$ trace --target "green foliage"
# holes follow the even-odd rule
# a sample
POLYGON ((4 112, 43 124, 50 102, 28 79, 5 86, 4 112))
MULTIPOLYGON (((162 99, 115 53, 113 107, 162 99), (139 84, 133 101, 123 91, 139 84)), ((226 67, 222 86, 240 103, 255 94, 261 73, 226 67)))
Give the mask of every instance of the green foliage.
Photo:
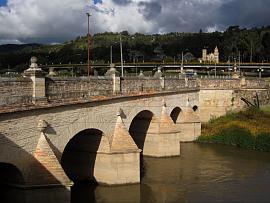
MULTIPOLYGON (((124 61, 131 62, 135 59, 131 57, 131 51, 136 51, 140 53, 144 56, 144 61, 154 61, 157 55, 154 51, 157 47, 161 47, 169 62, 181 55, 182 50, 185 53, 190 52, 197 58, 202 57, 202 49, 207 47, 208 51, 213 51, 214 47, 218 46, 220 53, 220 60, 226 62, 236 60, 240 51, 242 56, 241 60, 248 63, 251 59, 254 62, 260 62, 270 57, 270 27, 255 28, 249 29, 242 29, 238 26, 231 26, 224 32, 205 33, 201 32, 197 33, 181 33, 177 32, 173 33, 148 35, 139 33, 131 34, 126 31, 122 31, 123 53, 124 61)), ((0 61, 2 69, 19 67, 23 64, 28 63, 30 57, 34 55, 41 59, 40 63, 44 64, 75 63, 79 64, 81 62, 85 63, 87 60, 87 50, 88 38, 85 36, 79 37, 63 44, 47 45, 39 45, 33 44, 16 46, 12 45, 6 45, 0 46, 0 61)), ((110 59, 110 46, 113 46, 113 58, 115 63, 120 61, 119 33, 106 32, 96 34, 90 37, 91 45, 90 55, 91 60, 108 62, 110 59)))
POLYGON ((231 126, 230 128, 226 128, 221 130, 219 134, 210 136, 201 136, 198 138, 198 142, 207 142, 219 144, 231 145, 236 146, 241 148, 250 149, 254 149, 255 147, 255 139, 247 129, 240 128, 237 126, 231 126))
POLYGON ((256 140, 256 141, 255 144, 256 142, 255 148, 258 150, 263 151, 270 152, 270 133, 264 132, 266 133, 261 133, 257 135, 256 140))
POLYGON ((236 146, 241 148, 248 149, 270 152, 270 130, 269 126, 270 120, 270 115, 267 111, 256 108, 250 108, 250 109, 236 113, 231 112, 219 118, 211 120, 208 124, 203 125, 203 131, 201 136, 197 140, 198 142, 207 143, 212 143, 228 145, 236 146))

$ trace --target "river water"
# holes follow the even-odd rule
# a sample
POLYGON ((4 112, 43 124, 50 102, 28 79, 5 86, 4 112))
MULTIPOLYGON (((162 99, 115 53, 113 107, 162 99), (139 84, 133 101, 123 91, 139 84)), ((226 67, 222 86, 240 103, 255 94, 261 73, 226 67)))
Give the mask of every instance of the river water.
POLYGON ((244 150, 226 146, 189 143, 187 144, 181 144, 181 156, 172 158, 152 158, 144 157, 144 172, 142 176, 141 184, 113 187, 82 185, 76 185, 71 188, 71 191, 59 188, 55 189, 40 189, 24 191, 7 188, 2 188, 2 199, 4 202, 51 203, 88 203, 92 202, 105 203, 116 202, 114 203, 129 202, 139 203, 156 202, 164 203, 187 202, 270 202, 270 153, 257 152, 244 150))

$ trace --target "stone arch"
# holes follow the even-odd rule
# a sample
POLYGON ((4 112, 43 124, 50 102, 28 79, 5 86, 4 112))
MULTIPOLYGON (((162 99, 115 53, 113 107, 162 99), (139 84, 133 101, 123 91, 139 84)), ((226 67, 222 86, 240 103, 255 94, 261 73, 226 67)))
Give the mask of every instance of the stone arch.
POLYGON ((138 147, 139 149, 143 150, 146 137, 148 131, 154 115, 151 111, 147 110, 144 110, 140 112, 133 118, 129 128, 129 132, 134 141, 138 147))
POLYGON ((171 111, 170 116, 172 119, 174 123, 176 123, 178 118, 180 115, 182 111, 183 110, 179 107, 176 107, 171 111))
POLYGON ((24 185, 25 183, 25 181, 22 173, 18 167, 12 164, 3 162, 0 162, 0 184, 20 185, 24 185))
POLYGON ((95 169, 96 161, 98 153, 106 153, 110 151, 110 146, 109 141, 102 131, 94 128, 86 129, 81 131, 71 138, 67 144, 64 150, 61 160, 61 164, 65 172, 70 179, 75 182, 80 182, 84 181, 97 182, 95 175, 95 169))

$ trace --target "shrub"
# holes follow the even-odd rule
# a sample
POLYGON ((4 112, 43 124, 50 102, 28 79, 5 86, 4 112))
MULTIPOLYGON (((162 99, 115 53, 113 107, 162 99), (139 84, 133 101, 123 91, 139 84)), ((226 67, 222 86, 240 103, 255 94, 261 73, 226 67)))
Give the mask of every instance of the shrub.
POLYGON ((241 148, 250 149, 254 149, 255 147, 255 139, 252 135, 249 130, 242 128, 237 127, 239 126, 231 126, 228 128, 222 129, 218 134, 207 136, 200 136, 197 141, 200 142, 205 142, 221 144, 237 146, 241 148))
POLYGON ((266 133, 261 133, 257 135, 256 139, 256 143, 255 146, 256 150, 264 151, 269 152, 270 152, 270 133, 264 132, 266 133))

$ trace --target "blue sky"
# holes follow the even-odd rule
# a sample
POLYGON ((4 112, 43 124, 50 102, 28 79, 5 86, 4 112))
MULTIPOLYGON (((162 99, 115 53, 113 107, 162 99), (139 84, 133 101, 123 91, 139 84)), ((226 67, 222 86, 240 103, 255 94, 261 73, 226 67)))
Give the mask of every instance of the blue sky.
POLYGON ((0 0, 0 6, 6 5, 7 0, 0 0))
MULTIPOLYGON (((102 3, 102 0, 94 0, 94 3, 97 4, 98 3, 102 3)), ((0 1, 1 1, 2 0, 0 0, 0 1)))

